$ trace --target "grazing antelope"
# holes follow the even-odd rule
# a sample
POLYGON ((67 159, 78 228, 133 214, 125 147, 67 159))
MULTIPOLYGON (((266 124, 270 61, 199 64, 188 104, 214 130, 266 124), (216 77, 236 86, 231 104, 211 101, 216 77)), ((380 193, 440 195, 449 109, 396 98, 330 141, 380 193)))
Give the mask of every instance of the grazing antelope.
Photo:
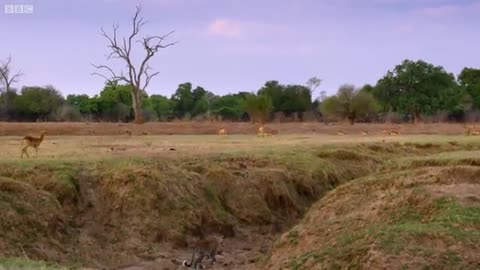
POLYGON ((273 136, 274 134, 278 134, 278 131, 273 129, 268 129, 268 132, 267 129, 267 128, 263 127, 265 126, 260 126, 257 133, 257 136, 263 137, 268 136, 273 136))
POLYGON ((400 132, 397 130, 391 130, 389 131, 391 136, 395 136, 400 135, 400 132))
POLYGON ((388 136, 396 136, 400 135, 400 132, 397 130, 386 130, 386 129, 381 132, 388 136))
POLYGON ((362 130, 361 133, 361 135, 365 136, 368 135, 368 131, 364 130, 362 130))
POLYGON ((264 126, 263 125, 258 128, 257 136, 263 137, 264 135, 264 126))
POLYGON ((341 130, 337 132, 337 135, 342 136, 347 134, 342 130, 341 130))
POLYGON ((476 129, 474 125, 469 125, 471 126, 465 126, 466 132, 465 130, 465 135, 469 136, 470 135, 480 135, 480 131, 477 129, 476 129))
POLYGON ((472 130, 468 132, 470 133, 467 135, 471 135, 475 136, 480 135, 480 131, 472 130))
POLYGON ((42 142, 46 133, 45 129, 41 132, 41 136, 39 138, 30 136, 25 136, 22 141, 22 147, 21 158, 23 158, 23 154, 27 154, 26 155, 29 159, 29 153, 28 155, 27 148, 29 147, 33 147, 35 150, 37 156, 38 154, 38 150, 39 146, 42 142))
POLYGON ((227 132, 225 128, 221 128, 218 132, 219 135, 227 135, 227 132))

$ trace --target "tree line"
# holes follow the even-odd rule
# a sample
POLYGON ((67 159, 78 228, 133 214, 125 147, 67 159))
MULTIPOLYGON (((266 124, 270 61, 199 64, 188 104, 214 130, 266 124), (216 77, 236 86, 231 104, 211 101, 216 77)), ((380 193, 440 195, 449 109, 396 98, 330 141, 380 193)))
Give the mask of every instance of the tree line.
POLYGON ((407 121, 415 123, 421 121, 433 122, 448 121, 478 121, 480 108, 480 69, 470 68, 464 68, 457 77, 440 66, 436 66, 421 60, 416 61, 405 60, 400 64, 396 66, 377 81, 376 85, 366 85, 358 89, 351 85, 343 85, 334 96, 326 98, 320 107, 325 117, 333 116, 342 119, 346 119, 353 123, 358 120, 369 121, 407 121))
MULTIPOLYGON (((148 95, 143 92, 142 103, 142 113, 146 121, 170 121, 175 119, 188 120, 210 120, 247 121, 254 117, 266 122, 270 112, 278 111, 283 112, 287 115, 296 112, 304 112, 311 109, 310 95, 307 87, 299 85, 282 85, 275 81, 270 81, 265 84, 258 95, 250 92, 242 92, 224 95, 216 95, 200 86, 195 87, 189 82, 180 84, 174 94, 170 97, 159 95, 148 95), (278 96, 267 97, 272 88, 280 91, 278 96)), ((126 122, 134 120, 135 116, 134 109, 132 105, 131 85, 108 82, 98 95, 91 97, 85 94, 74 94, 64 97, 54 86, 25 86, 19 92, 15 89, 2 90, 0 97, 0 120, 7 121, 117 121, 126 122)))
MULTIPOLYGON (((217 95, 200 86, 195 87, 189 82, 180 84, 172 96, 149 95, 143 90, 140 107, 145 121, 199 120, 248 121, 267 122, 279 117, 293 121, 307 121, 311 120, 326 121, 371 122, 393 121, 397 122, 440 121, 477 121, 480 113, 480 69, 464 68, 457 77, 440 66, 436 66, 421 60, 417 61, 405 60, 388 72, 373 85, 365 85, 359 88, 346 84, 340 87, 334 95, 328 96, 322 90, 318 98, 314 98, 316 89, 320 86, 321 80, 315 77, 307 81, 306 85, 286 85, 274 80, 268 81, 255 92, 241 92, 224 95, 217 95)), ((84 94, 63 96, 54 86, 25 86, 19 90, 13 89, 12 84, 18 83, 21 73, 12 71, 10 58, 0 65, 0 120, 5 121, 119 121, 126 122, 135 120, 134 106, 132 102, 132 85, 108 81, 100 93, 92 97, 84 94)))

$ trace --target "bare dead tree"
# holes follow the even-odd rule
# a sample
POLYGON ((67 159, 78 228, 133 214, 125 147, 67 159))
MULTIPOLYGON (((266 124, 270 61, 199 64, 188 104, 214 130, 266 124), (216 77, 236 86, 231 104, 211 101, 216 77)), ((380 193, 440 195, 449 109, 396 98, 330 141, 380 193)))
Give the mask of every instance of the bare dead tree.
POLYGON ((309 88, 311 96, 314 99, 313 95, 315 91, 320 85, 322 80, 320 78, 316 77, 311 77, 307 82, 307 87, 309 88))
POLYGON ((135 123, 143 123, 144 121, 142 106, 143 95, 152 78, 159 74, 159 72, 152 72, 149 62, 159 50, 175 45, 177 42, 165 43, 166 39, 174 32, 172 31, 165 35, 148 36, 138 39, 136 39, 141 29, 147 22, 140 15, 142 11, 142 6, 137 6, 135 13, 132 19, 132 31, 128 38, 124 37, 120 39, 117 35, 119 25, 113 25, 113 32, 109 35, 101 27, 101 34, 108 42, 107 46, 111 51, 106 60, 119 59, 126 65, 126 71, 115 72, 112 68, 106 65, 92 65, 98 70, 91 75, 97 75, 103 77, 109 82, 117 82, 122 81, 130 85, 132 90, 132 101, 135 117, 135 123), (134 46, 134 42, 140 43, 144 50, 145 54, 142 61, 136 65, 133 60, 132 53, 134 46))
POLYGON ((8 97, 7 95, 10 90, 11 92, 11 86, 16 83, 18 83, 18 79, 24 74, 21 71, 13 72, 12 62, 12 58, 10 55, 6 60, 0 63, 0 85, 2 85, 5 87, 0 87, 0 94, 4 95, 4 101, 6 109, 8 106, 8 97))

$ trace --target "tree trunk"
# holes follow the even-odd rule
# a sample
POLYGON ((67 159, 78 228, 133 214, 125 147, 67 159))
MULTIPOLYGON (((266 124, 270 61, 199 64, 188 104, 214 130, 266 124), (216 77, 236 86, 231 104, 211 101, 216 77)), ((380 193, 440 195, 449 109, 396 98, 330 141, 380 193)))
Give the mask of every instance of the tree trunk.
POLYGON ((393 114, 393 110, 392 106, 389 106, 389 107, 386 117, 385 122, 388 124, 392 124, 392 119, 391 119, 393 114))
POLYGON ((420 122, 421 118, 421 117, 420 113, 419 113, 415 111, 413 114, 413 122, 414 124, 418 124, 420 122))
POLYGON ((7 82, 5 85, 5 89, 4 93, 2 93, 4 97, 4 103, 6 111, 8 111, 9 102, 8 97, 9 99, 10 84, 7 82))
POLYGON ((5 93, 1 93, 0 97, 2 95, 3 95, 3 99, 6 112, 7 110, 8 112, 8 93, 6 90, 5 93))
POLYGON ((349 121, 350 125, 354 125, 356 118, 356 116, 354 112, 351 113, 350 112, 347 118, 349 121))
POLYGON ((142 124, 144 123, 143 108, 141 92, 137 87, 133 86, 132 87, 132 104, 134 112, 134 123, 138 124, 142 124))

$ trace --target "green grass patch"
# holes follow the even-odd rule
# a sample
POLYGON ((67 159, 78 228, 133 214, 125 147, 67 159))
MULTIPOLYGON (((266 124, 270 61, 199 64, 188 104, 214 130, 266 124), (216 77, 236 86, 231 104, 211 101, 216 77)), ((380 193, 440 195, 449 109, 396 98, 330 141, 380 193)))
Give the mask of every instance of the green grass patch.
POLYGON ((7 270, 12 269, 18 270, 16 269, 33 270, 65 270, 69 268, 67 268, 58 266, 54 264, 49 263, 42 261, 35 261, 27 259, 19 258, 0 258, 0 269, 5 269, 7 270))
POLYGON ((288 233, 287 237, 290 243, 291 244, 292 244, 296 245, 298 242, 298 237, 299 235, 297 230, 292 230, 288 233))
POLYGON ((480 245, 480 207, 475 206, 467 207, 461 205, 452 198, 441 198, 433 201, 434 213, 427 220, 411 207, 402 208, 398 211, 402 214, 401 219, 395 218, 392 224, 375 227, 370 228, 372 232, 377 231, 375 237, 385 251, 396 254, 401 251, 406 249, 413 243, 419 241, 420 246, 424 238, 431 239, 438 239, 448 244, 452 244, 459 242, 465 245, 473 247, 480 245))

